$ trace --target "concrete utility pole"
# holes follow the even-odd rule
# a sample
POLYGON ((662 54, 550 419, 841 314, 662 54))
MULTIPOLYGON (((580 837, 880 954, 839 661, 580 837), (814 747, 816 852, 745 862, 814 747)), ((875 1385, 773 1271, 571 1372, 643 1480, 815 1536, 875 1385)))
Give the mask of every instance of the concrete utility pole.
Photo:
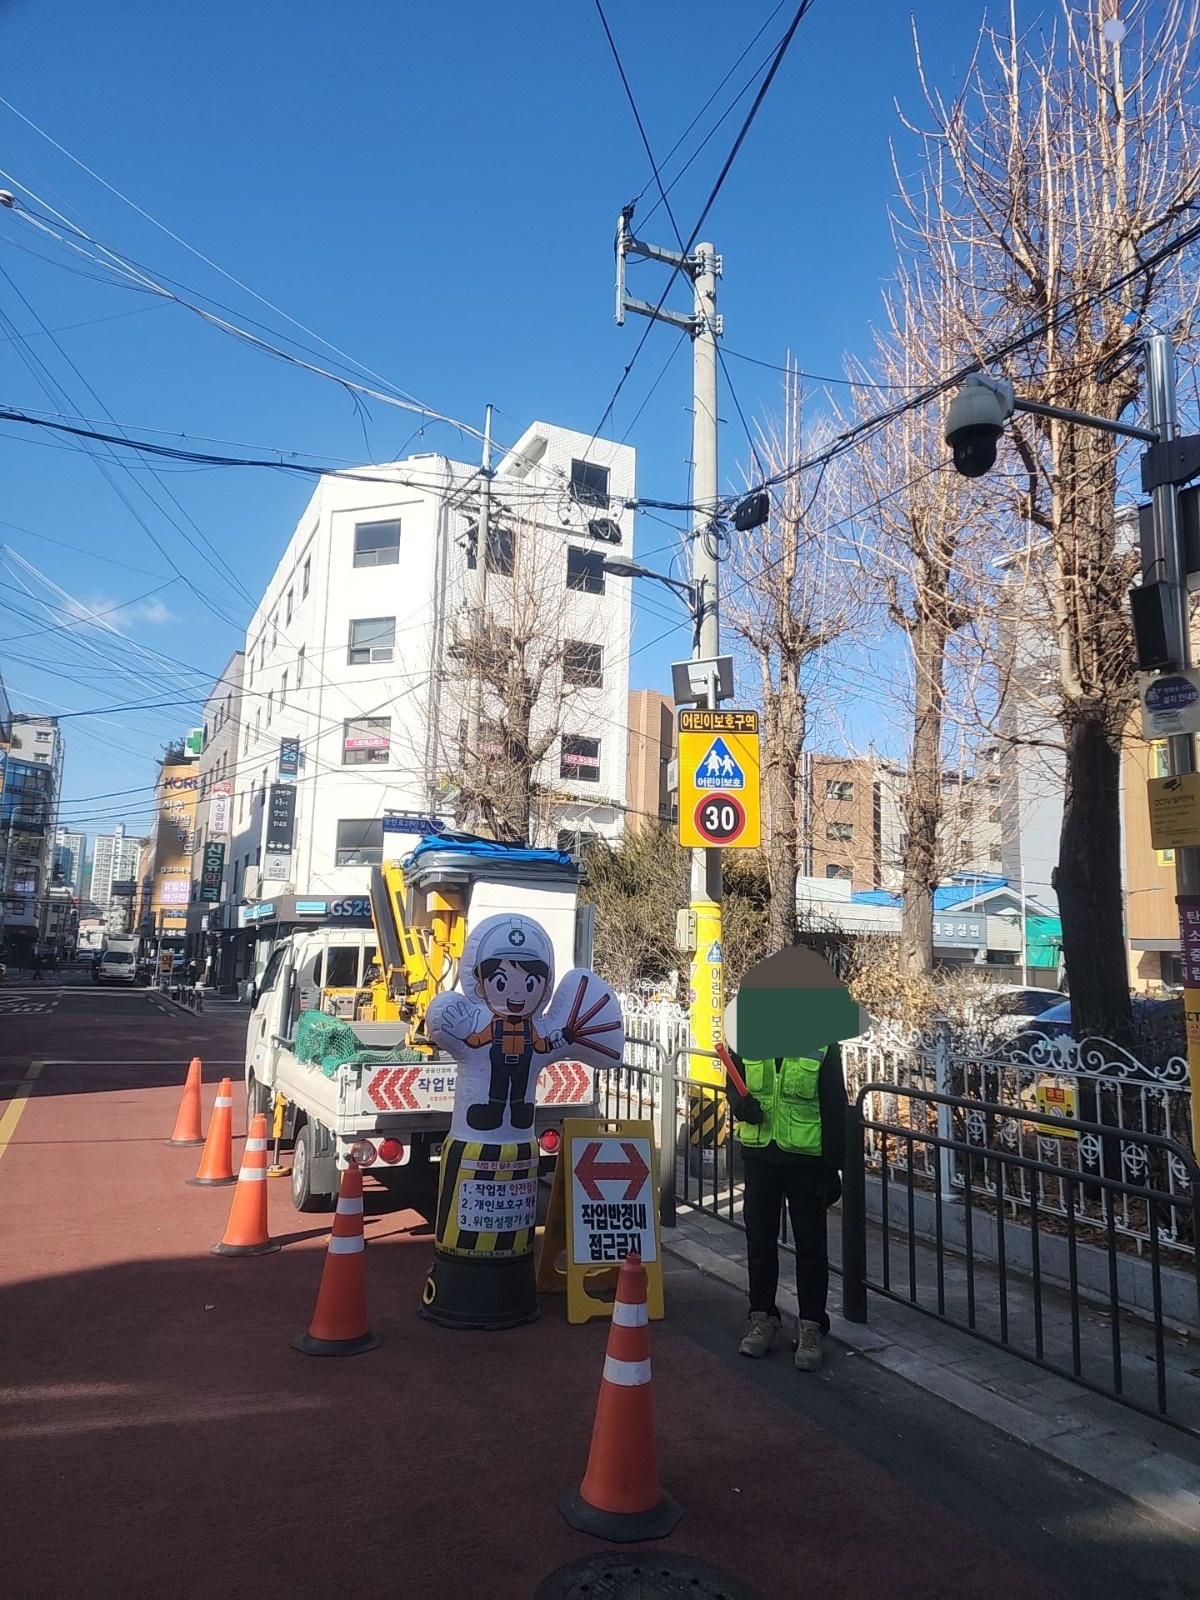
MULTIPOLYGON (((710 665, 706 692, 695 703, 704 709, 717 709, 720 696, 717 666, 719 651, 719 585, 717 355, 716 340, 724 328, 716 306, 716 290, 723 264, 711 243, 699 243, 691 255, 638 241, 630 232, 631 206, 623 211, 618 222, 616 321, 621 325, 627 310, 687 331, 693 342, 693 447, 692 582, 696 608, 693 659, 710 665), (630 255, 661 262, 692 279, 693 309, 691 316, 629 297, 625 291, 625 258, 630 255)), ((718 847, 692 850, 689 907, 695 932, 690 975, 692 1043, 699 1049, 710 1050, 723 1039, 723 961, 710 958, 722 951, 722 852, 718 847)), ((711 1067, 706 1057, 693 1058, 693 1077, 698 1063, 711 1067)))
MULTIPOLYGON (((486 406, 480 477, 481 481, 475 548, 475 579, 470 621, 470 634, 476 657, 472 663, 468 695, 467 730, 465 754, 472 783, 477 773, 483 693, 482 659, 483 635, 486 625, 487 585, 487 556, 489 544, 491 463, 491 440, 493 407, 490 403, 486 406)), ((472 793, 466 822, 468 826, 478 826, 479 819, 478 798, 472 793)))

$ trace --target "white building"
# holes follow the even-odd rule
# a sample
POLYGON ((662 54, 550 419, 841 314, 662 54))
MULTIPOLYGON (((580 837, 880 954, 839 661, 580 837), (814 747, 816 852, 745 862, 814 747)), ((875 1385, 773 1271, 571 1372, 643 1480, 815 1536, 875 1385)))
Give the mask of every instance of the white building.
POLYGON ((86 855, 86 835, 69 831, 60 827, 55 835, 54 869, 56 880, 76 898, 82 896, 83 878, 86 855))
MULTIPOLYGON (((383 860, 385 812, 452 810, 454 770, 466 724, 466 691, 454 644, 468 634, 476 580, 468 552, 479 505, 480 472, 467 464, 425 455, 320 479, 247 630, 236 762, 230 892, 235 903, 364 895, 371 865, 383 860), (293 760, 294 822, 289 826, 286 802, 273 837, 266 826, 267 800, 293 760)), ((552 843, 580 831, 620 833, 626 784, 628 662, 631 622, 630 581, 603 571, 604 554, 633 555, 634 450, 536 422, 501 460, 492 477, 487 561, 488 609, 500 624, 520 573, 537 572, 538 625, 563 643, 561 677, 543 688, 558 720, 554 740, 541 766, 537 843, 552 843)), ((243 925, 255 922, 256 907, 242 906, 243 925)))
POLYGON ((124 824, 117 824, 113 835, 97 835, 94 844, 90 900, 103 912, 107 911, 113 898, 113 883, 137 879, 140 854, 146 840, 127 836, 124 824))
POLYGON ((232 852, 235 805, 236 770, 241 747, 241 704, 245 657, 240 649, 229 658, 205 703, 200 741, 198 798, 196 803, 191 874, 194 896, 187 913, 187 955, 214 984, 225 980, 223 957, 228 947, 228 931, 237 927, 236 903, 232 894, 233 863, 232 852))

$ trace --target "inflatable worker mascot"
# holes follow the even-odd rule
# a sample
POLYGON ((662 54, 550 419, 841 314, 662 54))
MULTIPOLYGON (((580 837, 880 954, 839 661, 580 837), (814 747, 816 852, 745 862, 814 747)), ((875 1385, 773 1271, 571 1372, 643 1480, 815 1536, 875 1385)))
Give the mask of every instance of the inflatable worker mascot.
POLYGON ((574 968, 555 989, 552 941, 539 923, 524 915, 495 915, 469 932, 460 965, 462 993, 440 994, 430 1003, 425 1024, 432 1040, 456 1060, 458 1071, 451 1130, 442 1152, 437 1213, 435 1260, 424 1289, 422 1314, 437 1323, 460 1328, 500 1328, 533 1320, 539 1313, 534 1267, 538 1158, 535 1124, 536 1084, 544 1066, 564 1058, 603 1069, 620 1065, 624 1046, 623 1017, 614 991, 592 972, 574 968))

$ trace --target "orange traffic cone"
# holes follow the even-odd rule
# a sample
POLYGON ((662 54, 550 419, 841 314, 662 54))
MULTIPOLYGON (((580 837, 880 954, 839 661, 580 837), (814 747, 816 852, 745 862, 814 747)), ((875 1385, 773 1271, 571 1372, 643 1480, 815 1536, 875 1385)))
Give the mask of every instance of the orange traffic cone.
POLYGON ((683 1513, 677 1503, 661 1489, 658 1476, 654 1427, 647 1300, 647 1276, 639 1255, 631 1252, 621 1266, 587 1468, 580 1489, 564 1495, 558 1505, 570 1526, 617 1543, 664 1537, 672 1531, 683 1513))
POLYGON ((236 1182, 232 1169, 232 1091, 230 1078, 226 1077, 220 1082, 197 1174, 186 1182, 194 1186, 212 1186, 227 1185, 236 1182))
POLYGON ((212 1248, 211 1253, 236 1256, 259 1255, 280 1249, 280 1245, 271 1241, 268 1226, 267 1171, 267 1127, 265 1113, 253 1116, 245 1143, 243 1157, 227 1226, 222 1240, 212 1248))
POLYGON ((342 1178, 338 1201, 313 1319, 308 1331, 292 1339, 293 1348, 310 1355, 332 1356, 362 1353, 378 1347, 382 1340, 368 1331, 366 1321, 362 1181, 360 1169, 352 1159, 342 1178))
POLYGON ((189 1066, 183 1094, 172 1135, 165 1143, 172 1146, 195 1146, 203 1143, 201 1116, 201 1058, 193 1057, 189 1066))

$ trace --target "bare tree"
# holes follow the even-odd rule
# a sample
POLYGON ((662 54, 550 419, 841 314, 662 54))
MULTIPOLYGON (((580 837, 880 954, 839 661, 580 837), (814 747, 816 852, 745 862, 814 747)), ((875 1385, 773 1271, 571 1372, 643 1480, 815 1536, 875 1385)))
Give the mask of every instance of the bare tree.
MULTIPOLYGON (((807 728, 811 672, 817 656, 853 630, 858 609, 841 548, 824 524, 825 496, 820 485, 815 495, 793 475, 786 475, 773 496, 772 514, 765 528, 736 543, 731 556, 731 574, 724 615, 757 668, 761 682, 765 857, 769 892, 767 937, 769 950, 797 942, 796 882, 802 866, 801 813, 802 760, 807 728)), ((760 477, 781 474, 800 455, 804 432, 804 397, 799 375, 790 365, 785 379, 782 417, 760 430, 756 466, 760 477)))
POLYGON ((448 651, 447 698, 456 714, 447 719, 451 735, 442 752, 443 777, 456 793, 460 820, 501 841, 519 844, 533 843, 540 821, 551 814, 549 802, 563 784, 553 782, 551 758, 559 745, 569 710, 587 707, 588 690, 600 686, 603 644, 587 641, 584 621, 573 617, 572 597, 562 584, 563 537, 560 531, 502 513, 493 519, 486 555, 489 573, 486 612, 471 625, 461 625, 448 651), (473 749, 468 740, 468 707, 477 695, 478 728, 473 749))
MULTIPOLYGON (((1060 0, 1057 28, 1049 34, 1022 35, 1012 0, 1004 26, 984 28, 965 88, 951 101, 924 82, 930 128, 914 128, 925 145, 924 174, 905 194, 912 249, 944 282, 953 270, 963 345, 981 360, 990 349, 1007 349, 1004 368, 1026 397, 1116 419, 1136 401, 1140 379, 1129 354, 1150 320, 1187 327, 1196 307, 1197 281, 1177 254, 1140 268, 1170 237, 1171 223, 1194 207, 1200 181, 1200 120, 1197 113, 1196 0, 1132 6, 1119 23, 1114 0, 1060 0)), ((1066 756, 1065 801, 1056 881, 1076 1028, 1128 1040, 1130 1023, 1120 881, 1119 747, 1132 705, 1133 661, 1124 602, 1132 561, 1115 524, 1120 451, 1112 436, 1056 420, 1024 418, 1012 431, 1018 471, 1008 510, 1039 535, 1059 670, 1055 708, 1066 756)))
MULTIPOLYGON (((843 479, 844 513, 854 532, 858 568, 890 624, 904 635, 911 674, 908 766, 903 788, 901 972, 912 979, 927 979, 933 971, 934 891, 949 865, 942 775, 952 643, 977 614, 978 526, 972 519, 970 495, 948 466, 938 417, 926 407, 904 412, 893 425, 872 434, 843 479)), ((860 413, 869 413, 877 404, 879 386, 907 393, 943 379, 958 363, 953 285, 923 264, 901 263, 894 288, 885 299, 887 324, 877 337, 874 361, 857 370, 860 413)))

